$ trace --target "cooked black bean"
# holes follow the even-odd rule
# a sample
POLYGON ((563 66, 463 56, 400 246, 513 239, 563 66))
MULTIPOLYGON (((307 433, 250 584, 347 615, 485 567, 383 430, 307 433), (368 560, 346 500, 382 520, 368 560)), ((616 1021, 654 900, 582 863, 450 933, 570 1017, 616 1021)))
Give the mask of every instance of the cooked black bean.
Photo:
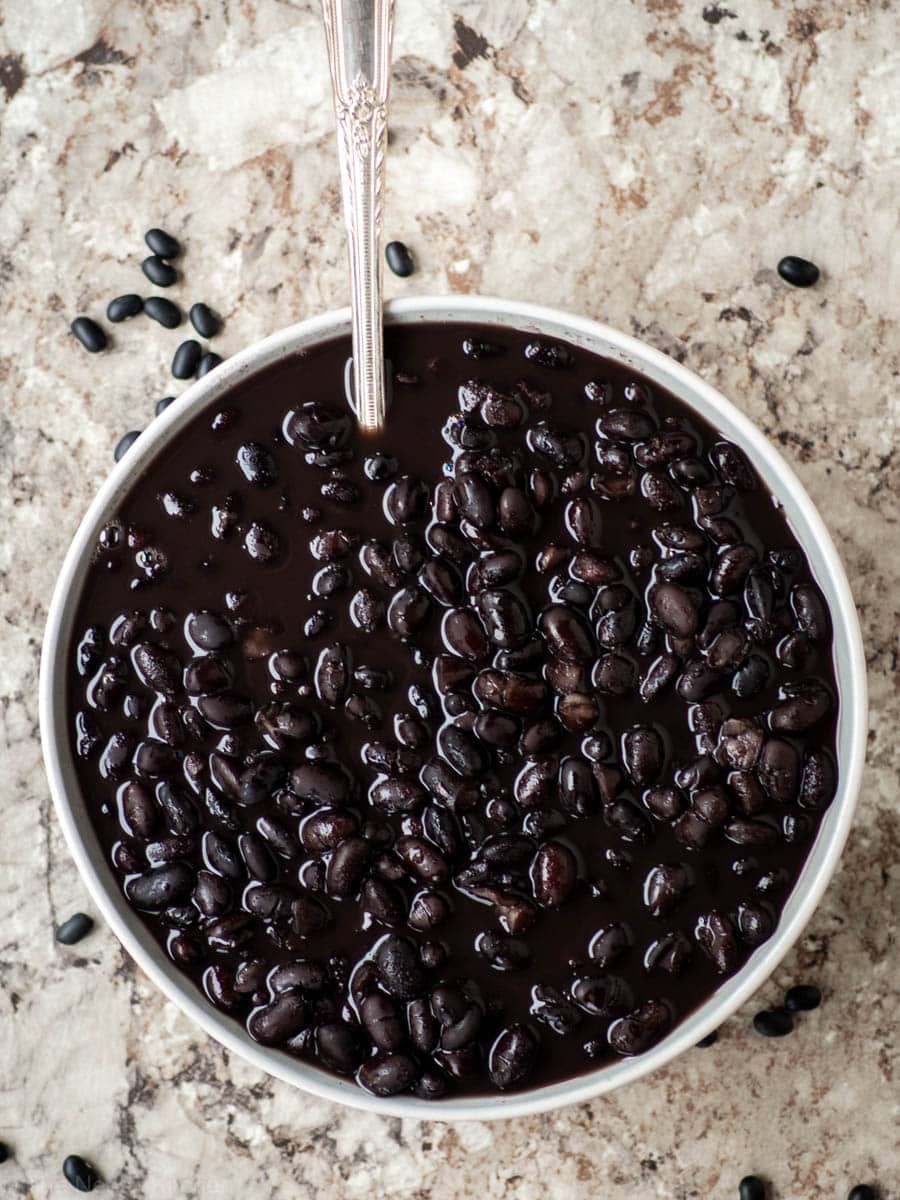
POLYGON ((206 304, 199 302, 192 305, 189 311, 189 319, 194 328, 201 337, 208 339, 216 335, 220 329, 220 320, 206 304))
POLYGON ((531 868, 531 875, 535 898, 539 904, 548 907, 558 907, 566 902, 572 894, 576 886, 578 870, 575 858, 571 850, 560 842, 548 842, 540 848, 536 855, 531 868))
POLYGON ((611 1046, 619 1055, 628 1056, 642 1053, 662 1037, 671 1023, 671 1018, 668 1008, 659 1001, 649 1000, 626 1016, 619 1018, 610 1025, 608 1032, 608 1039, 611 1046))
POLYGON ((501 1090, 522 1086, 531 1077, 539 1052, 539 1041, 536 1034, 526 1025, 517 1023, 506 1027, 495 1040, 490 1051, 488 1068, 491 1079, 495 1086, 501 1090))
POLYGON ((413 943, 408 939, 396 934, 388 934, 379 943, 376 949, 374 958, 382 984, 389 994, 400 1000, 413 1000, 424 991, 424 978, 413 943))
POLYGON ((157 911, 185 897, 193 887, 194 877, 190 869, 182 863, 176 862, 154 867, 133 879, 126 885, 126 892, 129 898, 138 908, 151 911, 157 911))

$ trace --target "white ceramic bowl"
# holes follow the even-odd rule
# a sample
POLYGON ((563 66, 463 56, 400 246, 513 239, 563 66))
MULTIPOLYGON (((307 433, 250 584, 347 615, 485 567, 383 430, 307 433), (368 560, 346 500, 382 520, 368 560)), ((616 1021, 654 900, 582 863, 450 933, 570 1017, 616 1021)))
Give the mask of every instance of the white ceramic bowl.
POLYGON ((56 810, 73 855, 95 903, 128 952, 170 1000, 224 1046, 269 1073, 321 1097, 389 1116, 450 1119, 486 1119, 530 1114, 593 1098, 649 1073, 687 1049, 720 1024, 760 987, 805 926, 833 873, 849 829, 863 766, 866 732, 866 674, 859 626, 846 575, 828 532, 803 487, 777 451, 743 414, 693 373, 656 350, 596 322, 534 305, 481 297, 410 298, 388 305, 386 323, 407 325, 442 320, 511 327, 559 339, 627 365, 669 390, 745 450, 774 496, 778 498, 806 554, 831 611, 835 634, 834 656, 840 700, 837 746, 839 783, 798 882, 786 904, 774 935, 754 952, 747 964, 665 1039, 643 1055, 604 1066, 568 1081, 514 1094, 455 1099, 432 1103, 412 1097, 377 1099, 353 1084, 253 1041, 239 1025, 217 1011, 173 965, 131 909, 93 831, 73 766, 65 717, 67 654, 75 605, 97 537, 136 475, 200 410, 218 404, 229 389, 262 368, 350 330, 349 309, 333 312, 296 324, 248 348, 194 384, 154 422, 112 472, 91 505, 69 549, 51 602, 42 656, 40 706, 43 752, 56 810))

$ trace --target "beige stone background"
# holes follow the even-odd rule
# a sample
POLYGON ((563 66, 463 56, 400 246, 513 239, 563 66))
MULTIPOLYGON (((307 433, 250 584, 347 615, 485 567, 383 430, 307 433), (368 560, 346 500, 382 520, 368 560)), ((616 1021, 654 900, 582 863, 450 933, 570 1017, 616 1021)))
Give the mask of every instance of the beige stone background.
POLYGON ((537 300, 599 317, 676 355, 724 391, 780 445, 819 505, 850 569, 866 637, 872 701, 869 759, 859 814, 842 866, 804 937, 760 995, 722 1029, 720 1040, 619 1094, 512 1125, 417 1123, 351 1113, 296 1093, 224 1054, 153 990, 102 925, 75 949, 54 944, 52 926, 77 907, 92 910, 51 813, 38 747, 35 681, 47 598, 65 548, 123 430, 148 423, 154 400, 171 389, 167 365, 179 336, 142 319, 117 329, 110 352, 90 358, 66 332, 77 312, 101 314, 109 297, 141 286, 142 231, 160 223, 185 242, 178 300, 208 299, 227 319, 218 347, 228 353, 297 318, 345 303, 347 293, 325 59, 317 4, 300 0, 8 0, 0 6, 0 531, 0 692, 0 1136, 15 1153, 0 1169, 0 1194, 38 1200, 70 1194, 59 1165, 70 1150, 90 1156, 120 1200, 380 1200, 679 1200, 734 1197, 740 1175, 758 1169, 779 1198, 843 1197, 853 1182, 880 1181, 883 1197, 900 1195, 898 1152, 898 596, 900 592, 897 437, 900 145, 900 9, 890 0, 721 0, 398 0, 387 231, 409 242, 420 266, 412 280, 388 279, 389 293, 476 291, 537 300), (789 1039, 765 1042, 749 1028, 753 1011, 799 979, 819 982, 826 1001, 789 1039), (805 254, 822 264, 822 282, 809 292, 787 289, 773 271, 783 253, 805 254))

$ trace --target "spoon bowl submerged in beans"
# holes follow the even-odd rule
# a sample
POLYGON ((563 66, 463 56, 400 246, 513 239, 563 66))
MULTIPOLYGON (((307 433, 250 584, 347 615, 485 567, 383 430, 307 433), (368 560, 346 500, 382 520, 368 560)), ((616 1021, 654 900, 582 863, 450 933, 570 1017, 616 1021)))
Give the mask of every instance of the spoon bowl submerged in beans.
POLYGON ((256 1040, 355 1080, 372 1094, 433 1098, 541 1086, 647 1050, 704 1000, 772 934, 835 789, 836 695, 829 614, 797 540, 744 454, 675 399, 628 370, 579 350, 512 331, 433 324, 385 331, 396 380, 388 427, 375 442, 358 434, 341 394, 348 343, 339 339, 250 377, 216 410, 201 413, 135 480, 100 537, 79 601, 68 696, 73 752, 94 826, 128 899, 175 963, 256 1040))

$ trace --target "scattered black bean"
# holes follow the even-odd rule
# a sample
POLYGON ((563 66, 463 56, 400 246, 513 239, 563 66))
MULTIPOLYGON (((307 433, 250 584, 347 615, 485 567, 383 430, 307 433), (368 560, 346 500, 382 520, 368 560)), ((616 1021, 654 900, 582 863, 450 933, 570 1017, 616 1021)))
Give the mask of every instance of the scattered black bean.
POLYGON ((207 352, 200 360, 197 369, 197 378, 201 378, 218 366, 223 361, 222 357, 213 352, 207 352))
POLYGON ((176 379, 192 379, 197 372, 202 352, 199 344, 196 340, 188 339, 181 343, 177 348, 174 355, 171 368, 172 374, 176 379))
POLYGON ((759 1177, 754 1175, 747 1175, 739 1182, 739 1196, 740 1200, 766 1200, 766 1190, 765 1185, 759 1177))
POLYGON ((10 1157, 9 1147, 4 1143, 0 1141, 0 1165, 10 1157))
POLYGON ((763 1036, 777 1038, 783 1037, 792 1032, 794 1025, 791 1014, 783 1009, 761 1010, 753 1018, 754 1029, 763 1036))
POLYGON ((70 324, 71 332, 86 350, 91 353, 96 353, 103 350, 107 345, 107 339, 106 335, 100 326, 89 317, 79 316, 70 324))
POLYGON ((141 268, 146 277, 156 286, 169 287, 173 285, 178 277, 174 268, 162 258, 156 255, 150 255, 141 262, 141 268))
POLYGON ((847 1200, 877 1200, 876 1190, 867 1184, 860 1184, 854 1186, 848 1194, 847 1200))
POLYGON ((157 401, 154 407, 154 412, 156 416, 161 415, 174 401, 176 397, 170 396, 166 396, 157 401))
POLYGON ((117 463, 121 459, 134 443, 140 435, 141 431, 128 431, 120 440, 117 444, 114 450, 114 459, 117 463))
POLYGON ((170 259, 179 255, 181 248, 179 243, 173 236, 158 228, 152 228, 145 233, 145 242, 153 254, 165 259, 170 259))
POLYGON ((194 328, 201 337, 208 339, 213 337, 219 332, 221 325, 220 320, 206 304, 198 302, 192 305, 189 311, 189 319, 194 328))
POLYGON ((718 1042, 718 1031, 714 1030, 696 1043, 696 1048, 707 1048, 718 1042))
POLYGON ((387 265, 394 274, 400 277, 408 277, 415 271, 415 264, 411 253, 406 245, 399 241, 392 241, 387 243, 385 250, 387 265))
POLYGON ((138 294, 125 294, 113 299, 108 305, 106 311, 107 319, 113 323, 118 323, 134 317, 142 312, 144 307, 144 300, 138 294))
POLYGON ((791 1013, 815 1010, 821 1003, 822 997, 820 989, 813 985, 796 985, 785 991, 784 1006, 787 1011, 791 1013))
POLYGON ((92 918, 86 914, 79 912, 74 914, 61 924, 56 931, 56 941, 65 945, 71 945, 80 941, 92 930, 94 923, 92 918))
POLYGON ((796 256, 786 256, 779 261, 777 269, 779 274, 784 281, 796 287, 805 288, 812 286, 817 282, 820 276, 820 270, 814 263, 796 256))
POLYGON ((182 317, 181 311, 175 303, 165 297, 151 296, 144 299, 144 313, 152 319, 167 328, 175 328, 180 324, 182 317))
POLYGON ((99 1181, 99 1177, 94 1167, 79 1155, 68 1155, 63 1163, 63 1173, 66 1180, 75 1190, 85 1193, 93 1191, 99 1181))

